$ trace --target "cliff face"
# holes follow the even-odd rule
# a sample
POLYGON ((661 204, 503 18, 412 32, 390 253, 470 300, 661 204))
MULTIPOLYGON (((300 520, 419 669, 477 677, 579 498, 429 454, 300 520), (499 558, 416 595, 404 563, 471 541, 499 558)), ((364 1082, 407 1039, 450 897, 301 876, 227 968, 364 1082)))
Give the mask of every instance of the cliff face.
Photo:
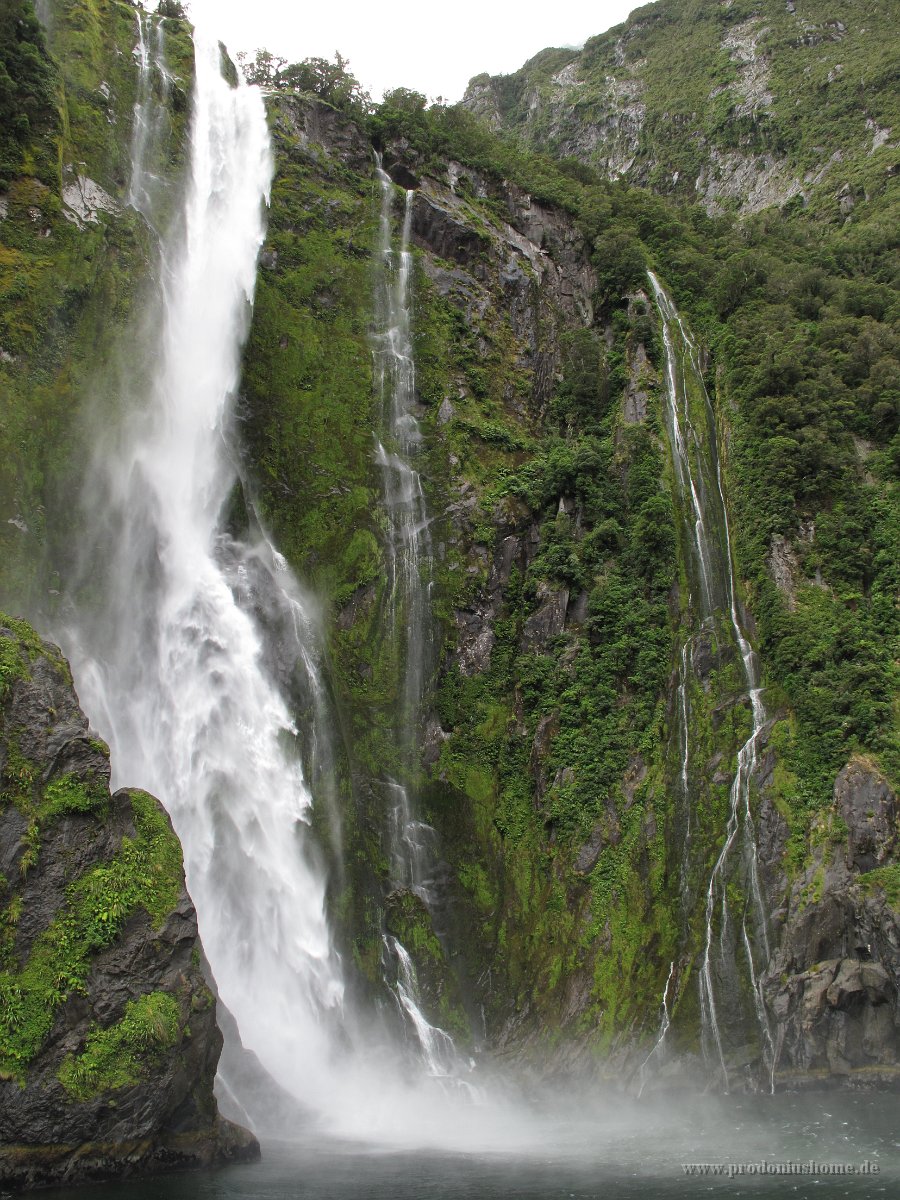
MULTIPOLYGON (((13 0, 4 7, 0 29, 4 73, 13 81, 4 93, 0 163, 0 384, 4 398, 0 427, 4 445, 17 449, 0 460, 0 553, 4 561, 4 601, 13 610, 47 613, 59 592, 59 568, 78 535, 69 524, 92 434, 88 413, 99 420, 119 402, 122 372, 141 370, 133 351, 144 286, 153 256, 154 234, 128 201, 135 111, 139 96, 138 10, 120 0, 42 5, 40 23, 29 0, 13 0)), ((163 21, 155 26, 171 80, 148 169, 171 181, 158 207, 165 215, 181 168, 193 67, 190 31, 185 22, 163 21)))
MULTIPOLYGON (((422 131, 394 123, 380 139, 385 167, 401 188, 412 188, 417 409, 434 551, 432 682, 421 728, 422 771, 409 782, 440 839, 436 909, 416 912, 419 976, 434 981, 436 955, 456 976, 460 991, 430 982, 424 1000, 430 1018, 464 1038, 553 1069, 634 1071, 653 1045, 660 998, 666 990, 673 1022, 661 1075, 703 1074, 695 968, 705 939, 705 891, 724 839, 730 785, 749 720, 739 661, 715 629, 694 638, 688 755, 698 778, 689 812, 680 805, 679 654, 690 596, 663 413, 667 371, 658 320, 626 230, 644 231, 677 281, 683 236, 631 193, 598 190, 573 203, 574 182, 516 183, 537 170, 495 146, 499 172, 483 142, 436 154, 422 131)), ((384 640, 387 564, 371 438, 380 420, 368 359, 377 197, 371 150, 358 117, 305 96, 271 99, 278 167, 242 394, 247 475, 256 503, 301 576, 313 580, 329 611, 335 705, 342 715, 349 889, 340 899, 341 921, 366 987, 379 989, 381 913, 393 931, 404 896, 388 893, 385 837, 395 763, 391 717, 400 689, 396 651, 384 640)), ((807 739, 831 726, 808 709, 821 693, 784 694, 788 626, 796 638, 823 599, 786 538, 794 608, 787 614, 779 575, 741 508, 731 513, 749 629, 773 652, 769 715, 751 791, 771 944, 762 985, 769 1031, 761 1027, 751 989, 735 982, 732 1077, 763 1080, 774 1056, 777 1079, 890 1078, 897 1054, 896 916, 892 907, 893 833, 883 838, 884 874, 827 866, 846 857, 846 823, 834 782, 868 769, 835 739, 813 767, 807 739), (882 933, 861 951, 850 933, 878 921, 882 933), (815 935, 832 912, 826 968, 815 935), (828 992, 841 972, 853 983, 828 992)), ((721 342, 716 443, 736 494, 766 432, 728 411, 735 343, 721 342)))
POLYGON ((896 165, 898 114, 889 81, 891 68, 885 17, 877 4, 862 0, 844 6, 839 16, 818 0, 670 3, 664 0, 638 8, 624 24, 588 41, 581 51, 546 50, 509 77, 478 76, 471 81, 463 103, 499 131, 513 132, 535 148, 582 161, 610 179, 620 178, 687 202, 700 201, 711 214, 736 210, 745 214, 793 200, 847 215, 858 201, 882 190, 896 165))
POLYGON ((39 640, 25 624, 4 618, 0 622, 0 771, 3 791, 0 818, 0 1178, 8 1186, 71 1182, 254 1157, 259 1148, 249 1133, 218 1118, 212 1087, 223 1039, 216 1025, 215 1001, 203 977, 195 911, 185 888, 180 848, 164 810, 151 795, 125 789, 110 795, 108 749, 92 735, 78 702, 66 664, 56 648, 39 640))
POLYGON ((784 821, 767 806, 764 787, 761 817, 775 836, 763 862, 779 879, 771 894, 779 905, 776 914, 779 941, 761 984, 779 1047, 778 1078, 784 1084, 816 1082, 827 1078, 866 1082, 895 1081, 900 1071, 900 914, 897 907, 896 873, 898 817, 895 793, 872 762, 854 758, 835 780, 833 806, 817 832, 817 846, 803 872, 786 881, 778 830, 785 831, 784 821))
MULTIPOLYGON (((735 5, 655 5, 578 53, 548 51, 517 81, 476 82, 502 125, 559 154, 711 209, 781 203, 818 161, 833 161, 805 215, 796 205, 734 222, 497 140, 463 110, 426 110, 411 96, 390 99, 374 114, 307 94, 274 93, 267 102, 278 164, 234 429, 243 482, 224 516, 237 532, 257 514, 324 613, 331 759, 313 782, 337 799, 343 831, 315 818, 332 874, 331 919, 362 1002, 383 994, 382 931, 412 947, 428 1017, 467 1043, 556 1070, 634 1074, 656 1043, 663 996, 672 1022, 658 1074, 706 1083, 697 978, 706 935, 706 889, 727 834, 730 786, 751 719, 740 661, 719 622, 693 629, 687 528, 665 418, 667 352, 645 269, 660 273, 693 337, 715 419, 699 440, 721 458, 741 619, 760 658, 767 717, 749 793, 770 944, 755 987, 735 968, 731 1068, 749 1084, 779 1082, 892 1079, 898 1057, 897 770, 891 655, 896 636, 898 366, 887 106, 874 52, 866 111, 878 129, 860 143, 857 110, 832 123, 834 52, 872 50, 869 23, 827 34, 823 15, 735 5), (433 625, 418 764, 399 764, 394 721, 402 688, 402 650, 385 635, 389 551, 373 437, 381 419, 371 346, 379 195, 373 142, 399 189, 412 189, 413 315, 420 467, 431 524, 433 625), (389 884, 390 781, 401 776, 439 837, 433 912, 389 884), (797 98, 802 139, 787 145, 783 107, 797 98), (686 757, 695 783, 686 805, 681 783, 686 757)), ((114 363, 130 336, 154 235, 126 204, 123 150, 136 97, 133 8, 101 0, 77 21, 74 6, 49 5, 45 57, 56 99, 41 110, 57 161, 88 164, 75 180, 16 144, 4 158, 0 214, 5 294, 0 375, 8 390, 0 480, 3 597, 53 623, 63 603, 91 603, 84 579, 72 586, 78 463, 97 411, 117 406, 114 363)), ((216 1054, 185 896, 176 888, 156 907, 133 897, 112 942, 84 943, 101 990, 59 997, 44 1059, 26 1058, 52 1099, 39 1114, 30 1080, 11 1109, 20 1140, 33 1119, 48 1139, 114 1140, 133 1126, 149 1162, 166 1159, 180 1129, 213 1121, 206 1090, 216 1054), (141 1045, 124 1077, 106 1074, 131 1038, 141 1045), (90 1089, 92 1079, 123 1089, 115 1110, 90 1089), (185 1006, 194 995, 202 1008, 185 1033, 185 1006), (139 1073, 152 1058, 158 1091, 139 1073)), ((27 955, 70 902, 71 869, 110 871, 160 816, 137 792, 57 809, 34 774, 24 803, 3 809, 14 871, 31 843, 9 954, 27 955)), ((162 26, 180 84, 169 101, 168 170, 177 178, 190 63, 186 27, 162 26)), ((59 762, 106 780, 103 752, 76 738, 59 762)), ((301 732, 323 715, 284 677, 301 732)), ((748 904, 748 879, 732 880, 732 912, 748 904)), ((272 625, 266 655, 279 672, 278 629, 272 625)))

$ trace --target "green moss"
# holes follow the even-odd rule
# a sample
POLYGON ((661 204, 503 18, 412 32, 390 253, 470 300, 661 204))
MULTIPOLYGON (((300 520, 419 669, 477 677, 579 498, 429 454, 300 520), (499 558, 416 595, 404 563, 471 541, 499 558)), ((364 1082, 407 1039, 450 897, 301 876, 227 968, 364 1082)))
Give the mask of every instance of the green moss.
POLYGON ((0 630, 8 630, 9 634, 0 632, 0 701, 2 701, 8 688, 14 680, 30 678, 30 665, 39 657, 48 657, 55 668, 62 673, 64 679, 71 685, 72 679, 68 665, 57 647, 43 641, 29 623, 0 612, 0 630))
POLYGON ((164 992, 154 992, 129 1002, 121 1019, 115 1024, 102 1029, 95 1027, 88 1035, 82 1051, 67 1056, 59 1069, 58 1078, 72 1100, 83 1102, 103 1094, 134 1085, 143 1077, 151 1075, 167 1050, 177 1044, 182 1034, 179 1005, 174 997, 164 992))
POLYGON ((433 930, 427 908, 416 894, 410 891, 392 893, 387 911, 387 930, 401 942, 415 961, 427 957, 438 963, 443 963, 444 956, 441 946, 433 930))
POLYGON ((860 884, 867 890, 877 889, 883 892, 889 904, 896 909, 900 909, 900 865, 892 864, 862 874, 859 878, 860 884))
POLYGON ((110 862, 94 867, 67 886, 65 905, 36 939, 26 964, 0 971, 0 1071, 21 1078, 29 1062, 36 1055, 52 1025, 57 1007, 74 991, 84 991, 93 955, 116 939, 129 918, 141 908, 147 911, 154 929, 160 927, 179 901, 182 887, 182 862, 180 845, 161 806, 148 794, 136 791, 129 794, 137 836, 123 838, 120 849, 110 862))

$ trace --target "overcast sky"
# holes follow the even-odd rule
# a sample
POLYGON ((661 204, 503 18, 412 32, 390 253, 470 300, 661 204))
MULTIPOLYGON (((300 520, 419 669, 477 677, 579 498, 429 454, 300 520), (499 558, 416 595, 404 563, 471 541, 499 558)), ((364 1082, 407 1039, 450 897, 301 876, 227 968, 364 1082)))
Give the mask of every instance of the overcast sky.
POLYGON ((486 70, 492 74, 513 72, 535 53, 548 46, 574 46, 622 21, 642 0, 461 0, 394 0, 393 4, 352 0, 188 0, 193 18, 213 27, 232 52, 264 47, 293 61, 313 56, 332 58, 336 50, 349 60, 351 71, 377 100, 385 89, 402 86, 451 101, 459 100, 470 77, 486 70))

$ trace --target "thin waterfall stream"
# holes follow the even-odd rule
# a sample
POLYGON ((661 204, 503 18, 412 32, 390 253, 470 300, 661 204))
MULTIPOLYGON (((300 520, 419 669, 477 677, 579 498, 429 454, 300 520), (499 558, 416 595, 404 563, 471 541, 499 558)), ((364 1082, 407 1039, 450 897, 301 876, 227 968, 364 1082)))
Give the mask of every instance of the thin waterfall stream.
MULTIPOLYGON (((739 652, 751 718, 751 732, 739 749, 730 791, 724 839, 711 872, 705 894, 705 934, 698 972, 704 1052, 718 1064, 726 1090, 729 1086, 727 1032, 741 1022, 734 940, 745 956, 763 1060, 771 1075, 774 1070, 774 1046, 759 982, 754 952, 767 964, 770 956, 766 910, 760 889, 754 823, 751 808, 751 781, 757 765, 761 733, 766 721, 758 662, 744 631, 738 611, 728 513, 723 490, 714 411, 703 380, 695 345, 668 295, 653 272, 647 272, 662 323, 666 365, 666 420, 677 486, 689 526, 693 565, 690 605, 701 629, 730 638, 739 652), (740 840, 740 866, 749 897, 756 951, 747 927, 747 913, 740 916, 740 937, 730 939, 730 914, 727 886, 732 854, 740 840), (693 422, 702 418, 704 426, 701 434, 693 422), (720 924, 717 938, 715 928, 717 908, 720 924), (692 395, 701 414, 691 409, 692 395)), ((678 693, 680 713, 681 780, 686 812, 685 866, 689 847, 691 804, 689 745, 689 690, 694 632, 690 633, 682 649, 678 693)), ((669 1026, 668 995, 671 973, 663 996, 664 1028, 652 1053, 658 1052, 669 1026)))
MULTIPOLYGON (((423 438, 413 410, 415 399, 415 366, 411 331, 412 257, 410 246, 414 192, 405 192, 399 247, 395 252, 392 216, 397 189, 376 153, 376 170, 381 193, 374 358, 377 390, 380 394, 384 436, 376 439, 376 460, 382 472, 388 558, 387 621, 400 658, 400 684, 396 735, 405 776, 416 775, 417 739, 430 645, 431 544, 428 514, 421 479, 413 464, 423 438)), ((437 847, 435 830, 417 816, 408 783, 390 779, 385 784, 389 798, 388 839, 392 887, 412 889, 432 915, 435 909, 434 874, 437 847)), ((425 1019, 414 965, 407 950, 394 935, 384 934, 384 948, 397 976, 393 988, 403 1015, 417 1041, 428 1073, 439 1078, 456 1076, 462 1067, 451 1036, 425 1019)))

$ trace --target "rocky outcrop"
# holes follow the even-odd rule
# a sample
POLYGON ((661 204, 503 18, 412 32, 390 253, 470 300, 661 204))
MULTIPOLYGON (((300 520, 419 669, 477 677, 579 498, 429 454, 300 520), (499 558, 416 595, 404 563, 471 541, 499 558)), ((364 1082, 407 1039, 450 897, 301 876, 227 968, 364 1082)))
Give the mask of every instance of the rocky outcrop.
POLYGON ((776 1054, 775 1079, 788 1086, 843 1079, 857 1084, 900 1080, 900 916, 889 878, 878 871, 892 861, 898 838, 896 796, 882 775, 866 760, 854 759, 840 772, 835 783, 833 811, 824 819, 810 863, 790 886, 779 945, 760 984, 774 1024, 776 1054))
POLYGON ((110 795, 108 749, 89 731, 63 657, 22 623, 0 617, 0 771, 3 791, 0 812, 0 1183, 16 1188, 253 1158, 259 1151, 253 1135, 219 1117, 212 1089, 222 1043, 213 996, 204 979, 195 910, 185 887, 180 846, 162 806, 146 793, 125 789, 110 795))

